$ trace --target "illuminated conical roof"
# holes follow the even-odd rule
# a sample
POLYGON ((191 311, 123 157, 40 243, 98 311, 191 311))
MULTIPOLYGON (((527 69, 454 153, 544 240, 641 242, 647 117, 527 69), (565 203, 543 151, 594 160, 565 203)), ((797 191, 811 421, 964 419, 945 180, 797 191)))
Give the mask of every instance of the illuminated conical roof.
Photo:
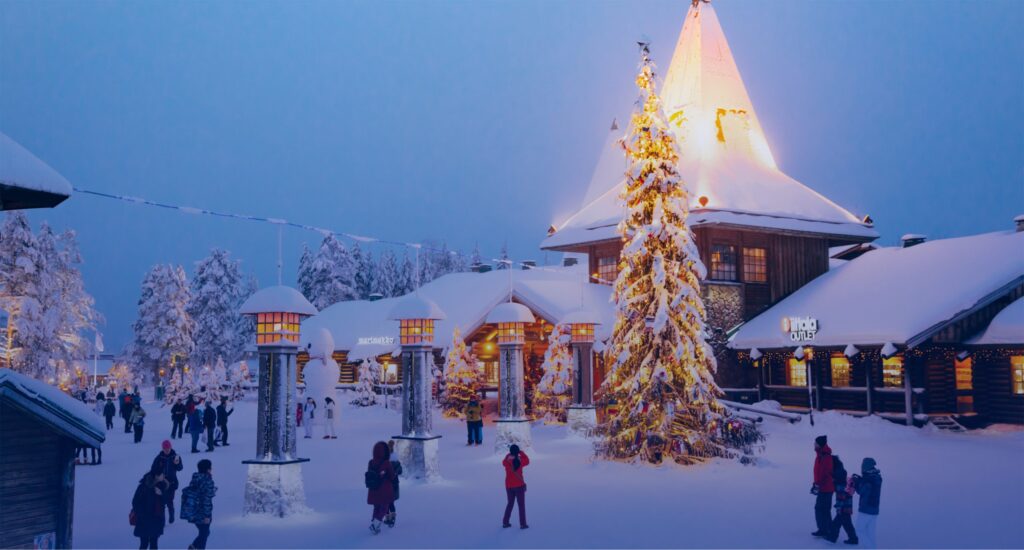
MULTIPOLYGON (((693 225, 715 224, 775 229, 828 236, 838 242, 861 242, 876 239, 878 234, 850 212, 785 174, 778 169, 713 7, 704 1, 689 8, 661 89, 662 103, 679 139, 681 152, 680 172, 690 189, 693 200, 691 221, 693 225)), ((613 138, 621 137, 623 130, 614 129, 605 144, 580 210, 567 220, 541 246, 545 248, 564 249, 578 244, 617 239, 616 226, 625 213, 618 196, 624 183, 625 162, 622 151, 613 138)))

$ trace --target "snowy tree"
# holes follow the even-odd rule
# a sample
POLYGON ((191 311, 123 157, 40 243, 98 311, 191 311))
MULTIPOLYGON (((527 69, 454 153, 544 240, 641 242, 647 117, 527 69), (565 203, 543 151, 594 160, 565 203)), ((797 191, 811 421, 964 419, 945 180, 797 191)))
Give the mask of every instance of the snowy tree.
POLYGON ((248 288, 240 269, 240 261, 230 259, 228 251, 214 248, 207 257, 196 264, 196 269, 190 285, 190 299, 187 310, 194 323, 194 346, 190 362, 201 365, 212 364, 218 357, 237 358, 243 350, 239 346, 241 339, 236 331, 240 328, 239 306, 247 296, 248 288))
POLYGON ((534 417, 561 423, 566 421, 567 408, 572 399, 573 361, 571 350, 571 334, 569 325, 560 324, 555 326, 550 335, 542 366, 544 373, 535 389, 533 401, 534 417))
POLYGON ((376 276, 373 281, 372 293, 378 293, 384 298, 398 296, 404 293, 404 288, 399 288, 400 284, 400 278, 399 267, 394 253, 390 249, 385 249, 380 255, 378 259, 376 276))
POLYGON ((511 267, 510 260, 507 247, 507 242, 504 242, 501 248, 499 260, 495 268, 496 270, 508 269, 511 267))
POLYGON ((245 282, 235 310, 234 323, 234 333, 236 340, 230 349, 235 350, 226 356, 233 358, 237 358, 244 354, 246 347, 255 343, 256 339, 256 320, 254 316, 248 315, 241 315, 239 312, 242 304, 258 290, 258 282, 254 276, 249 276, 245 282))
POLYGON ((300 270, 298 276, 300 289, 306 297, 318 310, 322 310, 337 302, 358 299, 358 292, 356 286, 356 266, 353 256, 346 246, 333 235, 327 235, 314 255, 300 259, 300 270))
POLYGON ((399 270, 399 274, 396 285, 395 296, 403 296, 416 289, 416 279, 415 266, 407 250, 399 270))
POLYGON ((228 384, 226 368, 222 358, 218 357, 213 365, 206 365, 201 368, 199 378, 199 388, 196 395, 211 403, 215 403, 219 402, 221 398, 227 396, 224 389, 228 384))
POLYGON ((376 272, 377 270, 372 253, 368 250, 364 251, 357 242, 353 247, 352 252, 353 264, 356 268, 354 276, 355 287, 358 299, 367 299, 373 290, 376 272))
POLYGON ((440 400, 444 415, 450 418, 462 418, 467 404, 476 394, 479 388, 479 372, 476 365, 476 358, 469 352, 458 328, 453 331, 453 339, 448 351, 443 373, 444 377, 443 389, 440 400))
POLYGON ((132 391, 136 384, 137 377, 128 364, 116 364, 108 371, 107 378, 107 383, 117 391, 123 389, 132 391))
POLYGON ((314 255, 307 245, 304 242, 302 252, 298 264, 296 278, 298 290, 308 299, 314 295, 312 276, 312 266, 314 255))
POLYGON ((234 401, 241 400, 245 396, 250 380, 250 373, 247 362, 243 361, 239 361, 232 366, 229 370, 228 379, 230 390, 230 398, 234 401))
POLYGON ((130 347, 131 358, 137 370, 148 378, 154 378, 160 368, 170 366, 180 358, 188 357, 192 353, 194 323, 187 310, 190 299, 188 281, 181 266, 161 265, 153 266, 144 278, 138 305, 138 316, 133 326, 134 337, 130 347))
POLYGON ((483 264, 481 255, 478 244, 475 244, 471 256, 469 260, 469 264, 472 268, 483 264))
POLYGON ((699 286, 706 273, 687 223, 689 192, 677 170, 679 151, 655 91, 654 68, 645 45, 636 81, 641 93, 626 136, 620 142, 627 156, 626 185, 622 195, 628 211, 618 228, 624 244, 620 258, 622 267, 612 291, 617 316, 606 357, 610 370, 600 392, 603 404, 615 403, 615 412, 606 416, 597 431, 601 438, 597 451, 608 458, 630 460, 640 457, 657 464, 666 456, 686 465, 713 457, 736 456, 728 446, 722 431, 727 412, 717 399, 721 393, 712 376, 716 366, 711 348, 704 340, 705 313, 699 286))
POLYGON ((370 406, 377 404, 377 396, 375 392, 375 386, 380 383, 381 367, 374 357, 364 360, 360 364, 356 397, 351 403, 360 406, 370 406))
POLYGON ((189 395, 198 395, 198 389, 192 376, 188 374, 183 374, 182 369, 175 367, 172 372, 168 382, 165 388, 165 393, 164 404, 172 404, 179 400, 184 403, 187 399, 189 395))

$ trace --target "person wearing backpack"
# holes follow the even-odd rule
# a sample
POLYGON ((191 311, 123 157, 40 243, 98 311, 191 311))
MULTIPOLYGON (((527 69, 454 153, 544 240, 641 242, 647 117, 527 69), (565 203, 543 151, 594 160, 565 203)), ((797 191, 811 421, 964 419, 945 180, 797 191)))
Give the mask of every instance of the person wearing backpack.
POLYGON ((116 413, 116 408, 113 402, 113 399, 107 399, 103 411, 103 415, 105 419, 106 425, 107 430, 113 429, 114 425, 113 422, 113 418, 116 413))
MULTIPOLYGON (((396 460, 389 460, 395 475, 392 481, 393 489, 393 500, 389 507, 388 514, 384 517, 384 522, 389 528, 393 528, 396 522, 396 518, 397 514, 396 510, 395 503, 400 497, 400 477, 403 472, 400 461, 396 460)), ((389 455, 394 458, 394 440, 388 440, 389 455)))
POLYGON ((388 444, 383 441, 379 441, 373 445, 372 458, 368 463, 367 470, 365 474, 365 484, 368 490, 366 503, 374 507, 369 528, 374 535, 381 533, 381 525, 390 508, 394 501, 394 489, 393 480, 397 477, 390 461, 390 450, 388 444))
POLYGON ((197 465, 197 471, 193 475, 189 485, 182 492, 180 518, 196 525, 198 532, 197 536, 189 546, 189 550, 204 550, 209 536, 212 519, 213 499, 217 492, 217 488, 212 477, 212 461, 203 458, 197 465))
POLYGON ((184 468, 180 456, 173 450, 170 440, 164 440, 161 446, 161 450, 154 459, 152 465, 153 469, 159 468, 167 481, 168 486, 164 493, 163 503, 167 508, 169 516, 168 522, 173 524, 175 515, 174 504, 175 493, 179 487, 179 481, 176 473, 184 468))
POLYGON ((521 451, 518 445, 514 444, 510 446, 509 451, 502 463, 505 470, 505 483, 507 499, 507 503, 502 522, 502 528, 512 527, 510 522, 513 505, 518 503, 519 523, 521 529, 530 528, 526 522, 525 499, 526 485, 523 474, 523 468, 531 463, 526 453, 521 451))
POLYGON ((140 539, 140 550, 157 549, 158 538, 163 534, 165 522, 163 499, 163 493, 167 490, 168 484, 160 468, 154 465, 147 474, 143 476, 136 488, 132 501, 132 506, 129 520, 134 527, 133 534, 140 539))
POLYGON ((875 459, 868 457, 862 460, 861 474, 853 476, 852 484, 859 496, 858 512, 856 526, 857 531, 860 535, 860 543, 863 548, 877 548, 876 529, 880 506, 880 495, 882 480, 875 459))
POLYGON ((144 418, 146 415, 146 411, 141 407, 141 403, 135 403, 134 408, 130 416, 130 423, 134 430, 134 443, 140 443, 143 437, 144 423, 144 418))
POLYGON ((828 535, 831 527, 831 516, 832 498, 834 491, 832 451, 827 443, 827 436, 821 435, 816 438, 814 447, 816 455, 813 468, 813 484, 810 493, 816 496, 816 500, 814 509, 817 529, 811 534, 815 537, 822 538, 828 535))
POLYGON ((833 455, 833 480, 835 488, 835 515, 832 521, 829 533, 825 538, 834 544, 838 540, 840 529, 845 529, 848 538, 843 543, 850 545, 858 545, 858 538, 852 522, 853 504, 853 488, 848 482, 848 474, 839 456, 833 455))

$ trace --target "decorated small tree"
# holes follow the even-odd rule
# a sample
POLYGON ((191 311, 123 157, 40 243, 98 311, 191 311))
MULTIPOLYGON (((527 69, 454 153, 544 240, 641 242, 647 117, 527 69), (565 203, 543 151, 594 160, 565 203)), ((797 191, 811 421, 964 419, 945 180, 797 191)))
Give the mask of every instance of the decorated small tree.
POLYGON ((440 400, 444 415, 449 418, 464 418, 464 410, 471 398, 475 396, 479 388, 479 374, 474 356, 469 352, 458 328, 455 328, 451 345, 448 352, 443 373, 444 382, 440 400))
POLYGON ((234 364, 230 370, 228 376, 231 399, 237 401, 244 398, 249 381, 250 374, 247 362, 243 361, 239 361, 238 363, 234 364))
POLYGON ((550 422, 566 422, 567 408, 571 401, 573 362, 571 351, 571 335, 569 326, 560 324, 554 327, 548 339, 548 347, 545 353, 542 366, 544 373, 535 390, 533 401, 535 417, 550 422))
POLYGON ((375 392, 375 386, 379 383, 381 370, 379 364, 375 358, 370 358, 363 361, 360 366, 356 397, 350 403, 360 406, 371 406, 377 404, 377 396, 375 392))
POLYGON ((132 391, 135 383, 135 375, 126 364, 119 364, 112 367, 108 373, 107 382, 118 391, 121 389, 132 391))
POLYGON ((165 389, 164 400, 164 404, 173 404, 179 399, 183 401, 187 396, 187 394, 182 396, 183 382, 181 371, 175 367, 165 389))
POLYGON ((622 196, 626 205, 625 217, 618 227, 623 243, 613 295, 617 315, 606 357, 610 369, 599 398, 610 410, 598 428, 598 453, 611 459, 632 460, 641 457, 655 464, 667 457, 687 465, 715 457, 735 457, 738 450, 747 455, 761 436, 754 428, 730 417, 718 398, 721 393, 712 376, 717 366, 711 348, 705 341, 705 312, 699 286, 706 273, 687 222, 690 193, 676 169, 680 154, 655 91, 654 67, 645 43, 636 83, 641 91, 637 110, 633 113, 627 134, 620 142, 627 158, 626 183, 622 196), (739 439, 732 436, 732 428, 742 428, 739 439))

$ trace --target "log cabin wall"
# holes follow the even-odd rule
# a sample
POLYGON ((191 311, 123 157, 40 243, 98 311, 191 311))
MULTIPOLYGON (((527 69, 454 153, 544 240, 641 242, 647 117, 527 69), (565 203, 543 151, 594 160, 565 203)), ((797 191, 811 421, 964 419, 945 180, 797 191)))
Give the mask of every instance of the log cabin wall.
POLYGON ((1024 347, 1016 348, 988 349, 974 350, 974 400, 976 412, 993 422, 1024 423, 1024 393, 1015 393, 1011 356, 1024 356, 1024 347))
POLYGON ((0 548, 32 548, 35 536, 51 532, 56 534, 57 548, 70 547, 73 498, 73 484, 67 491, 65 485, 69 481, 73 482, 73 462, 74 443, 20 410, 5 404, 0 404, 0 469, 4 474, 0 479, 0 518, 0 548))

